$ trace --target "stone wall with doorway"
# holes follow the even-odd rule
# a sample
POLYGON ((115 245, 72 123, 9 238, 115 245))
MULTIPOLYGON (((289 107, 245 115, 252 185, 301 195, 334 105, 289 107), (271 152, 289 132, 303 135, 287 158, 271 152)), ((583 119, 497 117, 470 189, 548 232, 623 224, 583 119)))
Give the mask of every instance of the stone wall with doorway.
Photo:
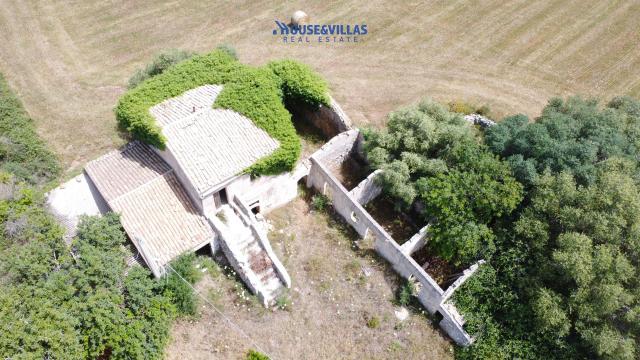
POLYGON ((237 196, 254 211, 255 206, 259 207, 259 212, 265 214, 274 209, 286 204, 294 199, 298 196, 298 181, 308 174, 309 168, 308 161, 303 161, 298 163, 297 167, 292 171, 278 175, 266 176, 262 176, 252 179, 250 175, 246 174, 239 177, 226 187, 228 199, 232 199, 237 196))

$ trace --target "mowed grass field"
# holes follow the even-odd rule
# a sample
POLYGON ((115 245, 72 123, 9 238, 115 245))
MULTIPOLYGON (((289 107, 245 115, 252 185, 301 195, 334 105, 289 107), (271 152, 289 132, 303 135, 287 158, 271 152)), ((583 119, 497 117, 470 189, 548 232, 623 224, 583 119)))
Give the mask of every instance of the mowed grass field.
POLYGON ((122 143, 112 111, 131 74, 164 48, 181 48, 204 52, 225 41, 236 47, 242 61, 259 65, 275 58, 290 57, 309 63, 328 79, 335 97, 358 125, 381 125, 390 110, 428 95, 443 102, 455 99, 489 104, 497 116, 518 112, 536 116, 550 96, 576 94, 607 98, 617 94, 640 95, 640 1, 412 1, 301 1, 292 6, 283 1, 134 1, 18 1, 0 0, 0 67, 37 123, 39 131, 60 156, 69 172, 77 171, 85 162, 122 143), (305 10, 316 23, 367 23, 370 33, 357 44, 284 44, 270 32, 275 28, 274 19, 286 20, 298 8, 305 10))

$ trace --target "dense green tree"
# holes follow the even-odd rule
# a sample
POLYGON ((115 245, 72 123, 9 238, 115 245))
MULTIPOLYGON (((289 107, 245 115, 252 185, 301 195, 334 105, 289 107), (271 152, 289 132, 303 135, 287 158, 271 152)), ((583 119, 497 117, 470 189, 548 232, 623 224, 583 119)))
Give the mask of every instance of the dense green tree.
MULTIPOLYGON (((147 359, 162 358, 171 322, 176 313, 176 307, 167 294, 171 291, 168 284, 151 278, 149 271, 140 267, 134 267, 125 275, 125 256, 122 246, 126 240, 117 215, 109 214, 102 217, 87 217, 80 222, 77 235, 69 249, 63 241, 61 229, 44 209, 42 196, 31 188, 18 189, 12 200, 0 201, 0 219, 7 230, 0 251, 4 260, 0 269, 3 281, 0 297, 0 321, 4 335, 0 340, 0 356, 14 358, 94 359, 104 355, 114 359, 147 359)), ((186 277, 196 273, 193 267, 193 255, 189 255, 186 260, 179 260, 177 266, 186 277)), ((191 288, 187 286, 182 298, 192 297, 191 288)))
POLYGON ((573 97, 566 101, 552 99, 537 122, 531 124, 525 116, 510 117, 487 131, 486 141, 493 151, 507 157, 516 177, 527 185, 527 201, 516 215, 494 224, 496 252, 479 275, 463 286, 455 296, 455 301, 468 320, 467 329, 479 336, 476 345, 456 351, 456 357, 466 359, 484 357, 492 352, 496 358, 519 358, 635 359, 639 356, 640 322, 640 179, 638 175, 638 137, 640 126, 640 102, 627 97, 613 99, 604 109, 593 102, 573 97))
POLYGON ((567 171, 574 175, 579 184, 591 184, 595 178, 595 164, 611 157, 625 157, 637 160, 639 146, 640 124, 639 103, 631 98, 616 98, 602 109, 595 100, 588 100, 578 97, 570 97, 566 101, 558 98, 551 99, 536 122, 530 122, 528 117, 521 115, 510 116, 486 131, 486 143, 493 152, 507 158, 512 165, 517 178, 526 185, 530 186, 535 178, 548 168, 555 173, 567 171))
POLYGON ((399 208, 408 208, 417 201, 424 203, 424 219, 430 222, 430 243, 443 258, 458 263, 467 263, 475 259, 489 256, 495 250, 493 233, 489 226, 496 219, 508 214, 517 207, 522 197, 522 186, 513 178, 509 165, 490 153, 481 143, 474 128, 464 121, 459 114, 452 113, 437 103, 426 100, 416 105, 390 113, 387 132, 369 131, 365 133, 365 151, 372 167, 384 170, 377 179, 386 194, 397 200, 399 208))

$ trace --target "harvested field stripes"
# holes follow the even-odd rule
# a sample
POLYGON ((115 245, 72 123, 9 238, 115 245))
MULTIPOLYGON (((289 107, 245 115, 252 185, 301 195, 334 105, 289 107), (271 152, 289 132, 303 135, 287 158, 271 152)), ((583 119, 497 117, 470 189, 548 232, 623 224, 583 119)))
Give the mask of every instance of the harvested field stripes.
POLYGON ((129 77, 162 49, 180 48, 204 52, 221 43, 229 43, 236 47, 243 63, 262 64, 271 59, 289 57, 309 63, 327 78, 336 98, 357 125, 380 125, 390 110, 426 95, 445 101, 456 99, 489 104, 497 116, 519 112, 537 116, 549 97, 576 93, 607 98, 620 94, 640 95, 640 38, 640 4, 636 1, 525 1, 458 1, 413 3, 376 0, 365 4, 353 1, 305 2, 293 6, 279 1, 266 3, 200 2, 181 1, 162 3, 147 0, 115 5, 108 2, 2 1, 0 12, 0 68, 20 96, 42 135, 62 157, 67 168, 72 170, 107 150, 123 143, 118 137, 112 110, 129 77), (318 23, 367 23, 371 32, 357 44, 285 44, 271 34, 274 19, 286 19, 297 8, 305 10, 318 23))

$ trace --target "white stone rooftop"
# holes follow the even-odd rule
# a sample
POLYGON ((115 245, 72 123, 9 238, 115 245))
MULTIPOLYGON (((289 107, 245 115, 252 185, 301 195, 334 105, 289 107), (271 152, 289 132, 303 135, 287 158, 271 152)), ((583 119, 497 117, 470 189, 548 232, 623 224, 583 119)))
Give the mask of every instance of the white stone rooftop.
POLYGON ((255 125, 253 121, 234 111, 226 109, 213 109, 212 105, 223 86, 205 85, 188 91, 181 95, 167 100, 151 108, 150 112, 162 127, 163 133, 167 140, 167 150, 174 156, 180 167, 197 192, 201 195, 222 182, 240 173, 252 165, 258 160, 269 155, 279 147, 279 142, 269 136, 266 132, 255 125))

